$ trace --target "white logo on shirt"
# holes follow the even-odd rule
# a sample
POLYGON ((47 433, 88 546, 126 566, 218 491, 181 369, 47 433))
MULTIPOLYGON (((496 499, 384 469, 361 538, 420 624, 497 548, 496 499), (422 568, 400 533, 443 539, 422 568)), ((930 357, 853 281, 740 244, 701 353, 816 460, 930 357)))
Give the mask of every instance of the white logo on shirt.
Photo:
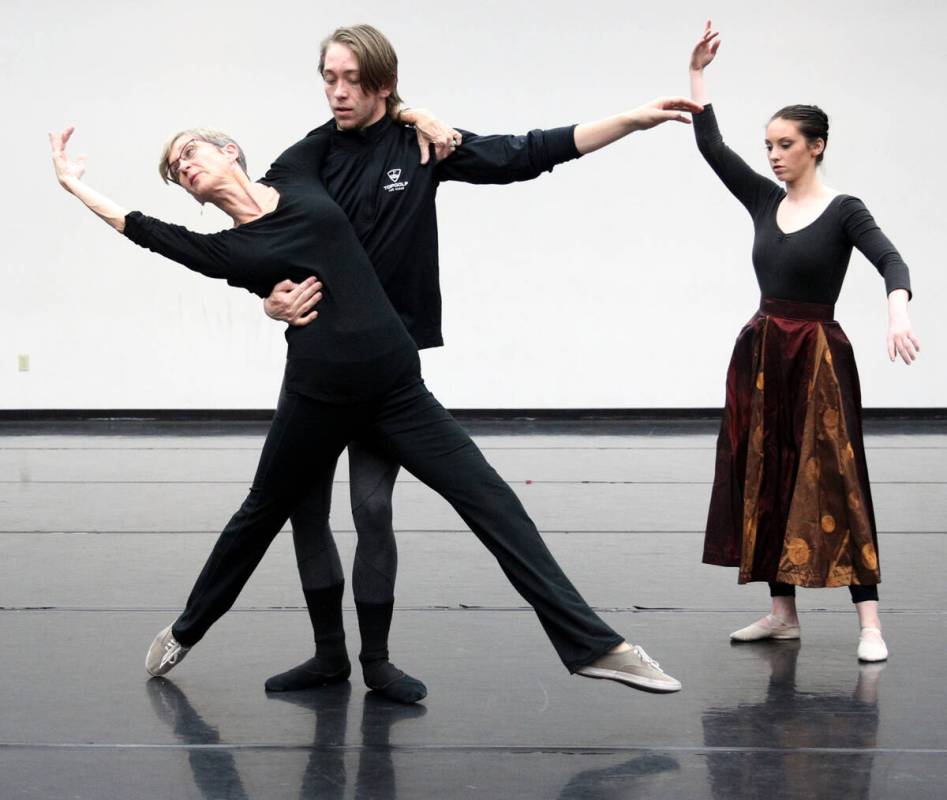
POLYGON ((407 181, 399 181, 403 170, 399 168, 394 168, 387 171, 387 176, 391 182, 381 188, 390 193, 394 192, 403 191, 408 186, 409 182, 407 181))

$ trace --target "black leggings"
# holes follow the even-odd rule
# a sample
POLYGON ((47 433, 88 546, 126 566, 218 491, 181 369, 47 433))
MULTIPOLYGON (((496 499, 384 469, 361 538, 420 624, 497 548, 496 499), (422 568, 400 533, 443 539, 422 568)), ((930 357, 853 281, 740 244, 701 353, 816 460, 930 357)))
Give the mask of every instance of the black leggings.
POLYGON ((277 408, 248 497, 220 535, 189 596, 185 610, 173 625, 173 635, 184 646, 193 646, 232 605, 272 541, 311 486, 314 475, 331 487, 331 479, 326 480, 343 448, 356 437, 369 435, 414 476, 446 498, 496 559, 513 586, 533 608, 562 661, 572 671, 593 661, 623 640, 592 611, 561 570, 513 491, 490 466, 467 434, 419 381, 392 391, 377 401, 343 406, 323 403, 288 390, 277 408))
MULTIPOLYGON (((866 601, 878 601, 879 597, 877 586, 875 583, 870 585, 850 585, 849 588, 852 600, 855 604, 866 601)), ((770 592, 771 597, 795 597, 795 586, 791 584, 776 582, 769 582, 770 592)))
MULTIPOLYGON (((366 439, 356 439, 348 444, 351 507, 357 534, 357 542, 352 572, 353 597, 357 603, 384 605, 393 603, 398 557, 392 522, 392 496, 400 465, 376 442, 366 439)), ((345 578, 329 523, 329 510, 334 469, 327 474, 322 474, 291 516, 296 558, 304 591, 316 591, 340 584, 345 578)))

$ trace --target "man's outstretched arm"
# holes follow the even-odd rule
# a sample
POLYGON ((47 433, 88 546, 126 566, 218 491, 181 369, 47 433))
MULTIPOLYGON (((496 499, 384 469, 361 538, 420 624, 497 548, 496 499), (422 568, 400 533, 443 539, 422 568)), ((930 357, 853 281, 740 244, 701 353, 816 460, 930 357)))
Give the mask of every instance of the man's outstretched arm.
POLYGON ((533 179, 557 165, 606 146, 636 131, 646 130, 668 121, 691 122, 684 112, 700 112, 703 108, 686 97, 658 98, 635 109, 597 121, 566 127, 532 131, 525 135, 502 135, 480 136, 464 131, 463 141, 451 157, 436 165, 438 179, 481 184, 505 184, 533 179))
POLYGON ((690 119, 685 112, 699 113, 703 110, 702 106, 687 98, 681 97, 657 98, 635 109, 594 122, 579 124, 574 130, 574 137, 576 148, 581 155, 593 152, 615 142, 633 132, 651 129, 665 122, 674 121, 690 124, 690 119))

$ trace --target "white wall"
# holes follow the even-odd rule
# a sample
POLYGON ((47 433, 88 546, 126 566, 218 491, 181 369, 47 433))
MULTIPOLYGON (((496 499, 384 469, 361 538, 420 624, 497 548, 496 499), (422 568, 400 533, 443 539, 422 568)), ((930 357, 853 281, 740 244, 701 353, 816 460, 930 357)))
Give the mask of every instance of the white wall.
MULTIPOLYGON (((659 3, 597 2, 358 2, 340 6, 297 0, 262 2, 4 0, 0 7, 0 79, 6 114, 0 131, 4 168, 3 292, 0 296, 0 408, 272 408, 285 352, 279 325, 264 318, 258 299, 164 261, 117 236, 58 188, 48 164, 47 130, 72 122, 78 126, 74 150, 89 154, 88 182, 125 205, 202 230, 225 228, 226 220, 215 208, 205 211, 156 177, 156 158, 165 136, 178 128, 204 124, 226 129, 241 140, 256 176, 281 149, 328 117, 316 69, 318 43, 335 25, 369 21, 386 31, 400 52, 402 93, 409 104, 429 106, 455 125, 479 132, 517 132, 605 116, 661 94, 686 93, 688 53, 708 13, 723 31, 723 46, 707 77, 726 139, 755 166, 766 171, 761 133, 771 111, 790 102, 817 102, 832 115, 825 179, 830 186, 863 198, 911 266, 916 297, 911 314, 924 346, 922 360, 910 369, 889 364, 884 352, 885 304, 883 282, 861 255, 855 254, 837 312, 858 353, 866 406, 947 406, 943 304, 947 282, 942 257, 944 152, 947 3, 917 0, 799 4, 674 1, 659 3), (17 354, 29 354, 31 371, 17 372, 17 354)), ((426 382, 451 407, 693 407, 722 405, 725 368, 735 334, 755 308, 758 294, 750 263, 751 221, 700 160, 690 130, 678 124, 633 137, 529 184, 509 187, 443 186, 439 201, 446 349, 425 353, 426 382)))

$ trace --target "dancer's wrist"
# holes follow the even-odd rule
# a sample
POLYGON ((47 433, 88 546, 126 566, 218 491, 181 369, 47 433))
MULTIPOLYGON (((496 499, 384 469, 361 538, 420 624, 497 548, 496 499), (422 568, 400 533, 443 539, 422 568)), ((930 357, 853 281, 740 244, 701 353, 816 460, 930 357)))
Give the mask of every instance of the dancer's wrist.
POLYGON ((908 292, 904 289, 894 289, 888 296, 888 314, 889 320, 906 318, 908 305, 908 292))

